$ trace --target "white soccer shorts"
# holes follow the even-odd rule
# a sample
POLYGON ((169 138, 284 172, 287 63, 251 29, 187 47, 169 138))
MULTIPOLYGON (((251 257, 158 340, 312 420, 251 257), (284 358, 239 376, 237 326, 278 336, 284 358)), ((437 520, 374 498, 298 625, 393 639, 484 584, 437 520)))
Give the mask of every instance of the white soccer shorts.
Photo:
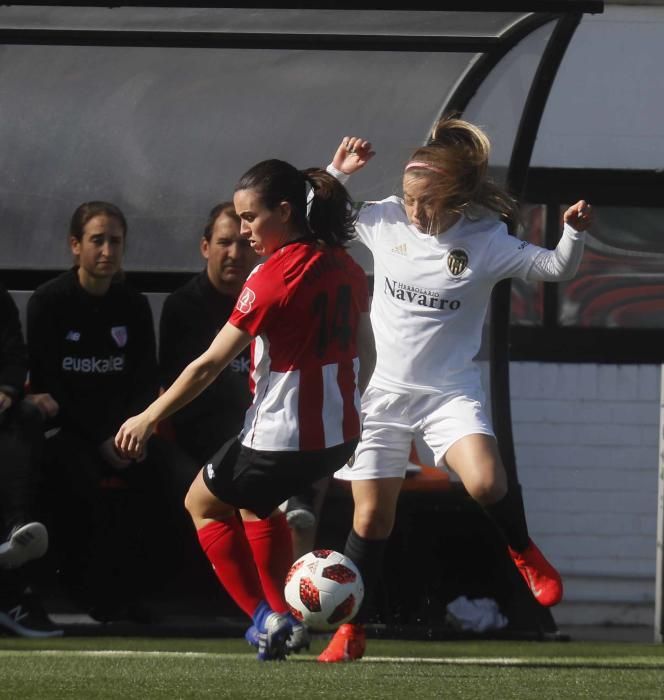
POLYGON ((334 474, 336 478, 344 480, 364 480, 405 476, 412 442, 423 441, 433 454, 433 462, 436 466, 445 467, 444 457, 450 446, 462 437, 474 434, 495 435, 483 407, 484 393, 479 385, 474 387, 438 392, 401 394, 389 392, 370 386, 362 398, 363 427, 361 440, 357 448, 352 465, 344 467, 334 474))

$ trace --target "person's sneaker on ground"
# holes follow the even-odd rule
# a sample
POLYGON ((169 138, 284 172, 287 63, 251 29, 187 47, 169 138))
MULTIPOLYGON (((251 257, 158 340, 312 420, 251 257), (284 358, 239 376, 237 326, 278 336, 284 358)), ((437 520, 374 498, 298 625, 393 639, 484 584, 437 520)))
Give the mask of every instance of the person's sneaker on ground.
POLYGON ((548 607, 554 606, 561 601, 563 594, 563 586, 561 577, 557 570, 549 563, 533 541, 529 539, 529 544, 525 550, 518 552, 509 547, 509 554, 538 603, 543 606, 548 607))
POLYGON ((63 636, 63 630, 58 628, 53 624, 44 610, 40 602, 32 592, 28 590, 11 600, 6 600, 0 603, 0 631, 25 638, 45 638, 63 636))
POLYGON ((287 651, 286 644, 291 631, 291 626, 287 617, 274 612, 270 612, 265 619, 263 629, 259 629, 258 634, 258 648, 257 659, 261 661, 276 660, 281 660, 285 659, 287 651))
POLYGON ((31 522, 14 527, 6 541, 0 545, 0 568, 13 569, 21 566, 31 560, 39 558, 45 554, 48 548, 48 533, 46 528, 41 522, 31 522))
POLYGON ((304 649, 309 649, 311 640, 309 632, 305 625, 298 621, 290 614, 288 617, 291 627, 290 635, 286 643, 287 653, 298 653, 304 649))
POLYGON ((293 497, 288 500, 286 512, 286 517, 288 525, 292 528, 299 529, 309 529, 315 526, 316 522, 316 518, 313 511, 313 507, 304 497, 293 497))
POLYGON ((318 657, 319 662, 331 663, 346 662, 357 660, 363 657, 366 649, 366 633, 363 625, 351 623, 347 623, 340 626, 324 651, 318 657))

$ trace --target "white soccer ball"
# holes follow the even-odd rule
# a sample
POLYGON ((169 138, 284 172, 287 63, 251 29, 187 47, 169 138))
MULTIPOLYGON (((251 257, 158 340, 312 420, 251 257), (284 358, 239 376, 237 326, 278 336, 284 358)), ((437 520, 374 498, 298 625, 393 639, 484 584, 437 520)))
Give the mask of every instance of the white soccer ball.
POLYGON ((286 578, 285 599, 293 616, 311 629, 321 631, 333 630, 356 615, 364 595, 364 587, 360 573, 354 563, 347 557, 333 550, 319 549, 305 554, 294 562, 286 578))

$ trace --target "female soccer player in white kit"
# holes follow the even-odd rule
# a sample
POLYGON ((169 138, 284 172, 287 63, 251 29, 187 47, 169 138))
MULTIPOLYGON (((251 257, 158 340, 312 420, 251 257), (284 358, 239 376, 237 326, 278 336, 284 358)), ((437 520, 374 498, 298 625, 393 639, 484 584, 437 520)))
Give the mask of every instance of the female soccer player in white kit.
MULTIPOLYGON (((564 231, 556 250, 547 250, 510 236, 502 219, 517 220, 516 203, 488 179, 489 140, 480 129, 466 121, 447 118, 435 125, 429 145, 417 149, 404 167, 403 196, 362 204, 356 224, 357 237, 374 253, 374 290, 371 314, 377 349, 377 365, 362 401, 363 433, 353 463, 335 476, 353 482, 354 522, 344 552, 360 567, 367 592, 373 586, 393 523, 413 437, 420 435, 435 454, 436 464, 454 470, 471 496, 482 505, 504 533, 511 556, 539 603, 550 607, 562 599, 562 580, 528 536, 521 498, 507 489, 507 477, 485 409, 478 364, 473 361, 480 348, 481 334, 492 289, 499 280, 512 277, 541 281, 560 281, 574 276, 583 253, 584 233, 591 220, 591 207, 581 200, 564 212, 564 231)), ((360 658, 365 651, 363 607, 354 622, 341 626, 319 660, 333 663, 360 658)), ((328 170, 342 181, 365 165, 373 155, 370 143, 358 137, 344 137, 328 170)))

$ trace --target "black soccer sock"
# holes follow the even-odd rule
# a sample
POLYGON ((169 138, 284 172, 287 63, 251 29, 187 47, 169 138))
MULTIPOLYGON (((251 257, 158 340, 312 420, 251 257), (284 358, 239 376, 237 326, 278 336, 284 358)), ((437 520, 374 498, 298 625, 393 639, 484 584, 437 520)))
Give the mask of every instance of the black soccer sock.
POLYGON ((370 606, 381 571, 385 551, 388 539, 373 540, 361 537, 352 529, 348 536, 344 550, 344 555, 350 558, 360 571, 364 585, 364 598, 359 610, 353 622, 360 623, 366 622, 370 610, 370 606))
POLYGON ((529 537, 521 491, 521 487, 517 484, 513 483, 509 485, 507 494, 498 502, 484 506, 485 510, 501 530, 511 548, 519 552, 525 550, 529 542, 529 537))

